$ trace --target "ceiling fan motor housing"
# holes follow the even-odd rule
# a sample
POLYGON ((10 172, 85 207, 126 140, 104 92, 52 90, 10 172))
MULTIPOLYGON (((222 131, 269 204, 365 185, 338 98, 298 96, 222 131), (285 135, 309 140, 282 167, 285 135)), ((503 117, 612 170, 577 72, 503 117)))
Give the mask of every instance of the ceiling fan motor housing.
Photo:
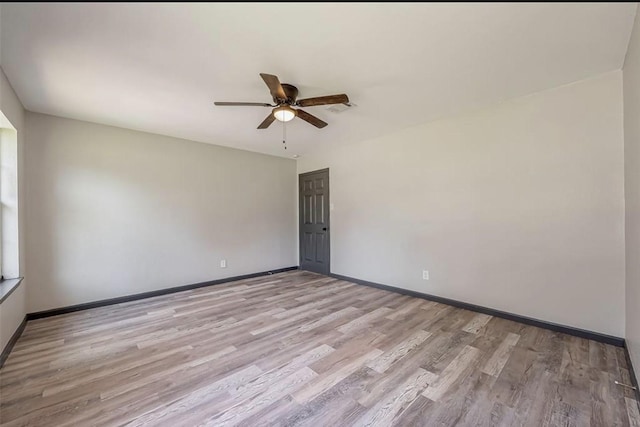
POLYGON ((274 102, 278 103, 279 104, 284 103, 292 105, 294 104, 296 100, 298 95, 298 88, 290 84, 282 83, 281 86, 287 98, 286 100, 279 100, 275 98, 274 97, 274 102))

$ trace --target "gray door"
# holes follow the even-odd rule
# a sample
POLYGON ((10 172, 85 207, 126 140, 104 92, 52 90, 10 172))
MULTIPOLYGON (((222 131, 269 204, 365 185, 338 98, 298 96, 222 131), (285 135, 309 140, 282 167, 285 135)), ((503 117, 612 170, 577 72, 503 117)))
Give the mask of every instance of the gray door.
POLYGON ((300 268, 306 270, 328 275, 330 270, 329 215, 329 169, 324 169, 299 175, 299 226, 300 248, 300 268))

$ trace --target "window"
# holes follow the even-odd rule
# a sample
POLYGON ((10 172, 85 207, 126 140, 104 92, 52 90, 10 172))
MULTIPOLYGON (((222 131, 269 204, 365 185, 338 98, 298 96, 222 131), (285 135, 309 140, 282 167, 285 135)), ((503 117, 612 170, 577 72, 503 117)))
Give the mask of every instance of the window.
POLYGON ((0 271, 4 279, 17 278, 19 274, 18 213, 18 153, 17 132, 3 113, 0 110, 0 271))

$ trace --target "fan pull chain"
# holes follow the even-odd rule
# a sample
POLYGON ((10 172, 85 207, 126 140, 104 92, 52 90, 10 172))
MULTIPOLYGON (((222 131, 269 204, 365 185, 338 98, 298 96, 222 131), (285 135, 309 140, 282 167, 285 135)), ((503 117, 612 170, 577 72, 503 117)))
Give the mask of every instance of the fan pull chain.
POLYGON ((285 151, 287 149, 286 142, 286 122, 284 121, 282 122, 283 126, 283 140, 282 140, 285 151))

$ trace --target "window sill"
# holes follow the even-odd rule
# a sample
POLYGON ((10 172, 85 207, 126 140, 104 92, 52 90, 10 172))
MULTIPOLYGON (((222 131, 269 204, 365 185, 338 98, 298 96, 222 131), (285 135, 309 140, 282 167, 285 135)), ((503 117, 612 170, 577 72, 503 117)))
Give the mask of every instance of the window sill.
POLYGON ((9 279, 5 279, 0 281, 0 303, 1 305, 20 284, 23 278, 19 277, 20 278, 9 279))

